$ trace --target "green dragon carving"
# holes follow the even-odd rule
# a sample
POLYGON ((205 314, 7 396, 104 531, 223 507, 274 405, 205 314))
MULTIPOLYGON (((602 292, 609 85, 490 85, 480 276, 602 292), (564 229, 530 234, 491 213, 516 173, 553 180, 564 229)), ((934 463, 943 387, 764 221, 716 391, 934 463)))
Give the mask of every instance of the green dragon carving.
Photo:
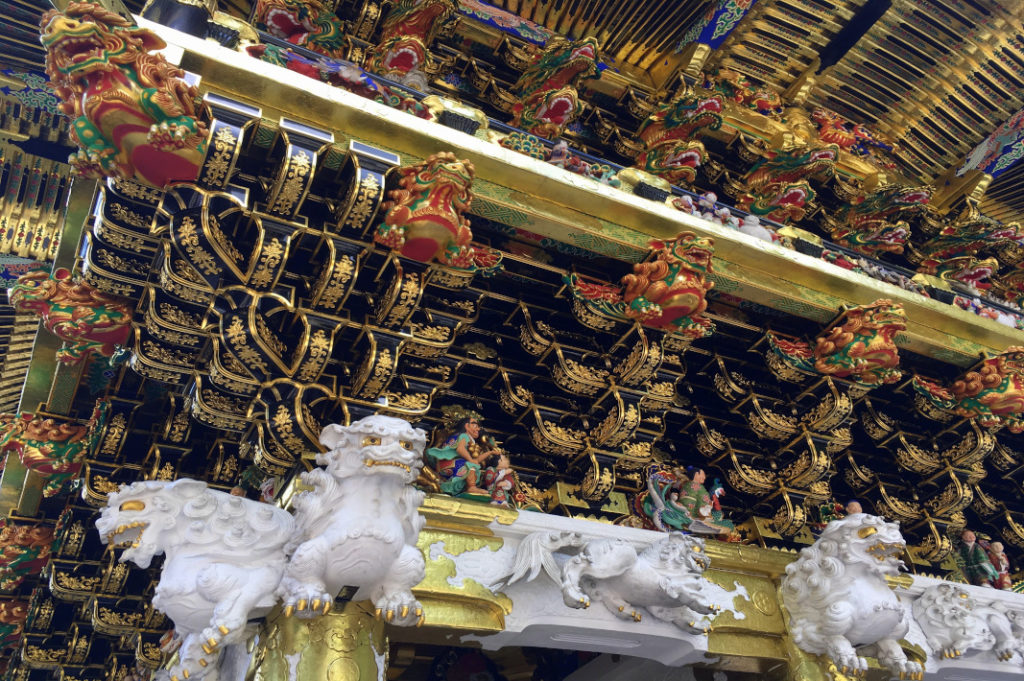
POLYGON ((708 161, 704 144, 697 139, 703 129, 718 130, 722 123, 722 100, 718 97, 700 97, 688 88, 650 115, 639 128, 638 137, 644 142, 644 149, 638 157, 636 167, 661 177, 673 184, 690 184, 696 179, 696 168, 708 161))
POLYGON ((536 62, 524 71, 512 89, 514 96, 519 100, 513 107, 514 117, 510 124, 540 137, 553 139, 559 137, 567 125, 575 119, 583 109, 578 97, 577 86, 584 79, 597 77, 599 73, 597 62, 599 45, 595 38, 589 37, 573 42, 561 37, 555 37, 550 40, 536 62))
POLYGON ((926 187, 915 187, 889 186, 875 192, 864 195, 840 208, 831 220, 830 230, 833 241, 863 254, 874 257, 883 252, 902 254, 910 232, 910 227, 905 219, 925 211, 931 195, 930 189, 926 187))

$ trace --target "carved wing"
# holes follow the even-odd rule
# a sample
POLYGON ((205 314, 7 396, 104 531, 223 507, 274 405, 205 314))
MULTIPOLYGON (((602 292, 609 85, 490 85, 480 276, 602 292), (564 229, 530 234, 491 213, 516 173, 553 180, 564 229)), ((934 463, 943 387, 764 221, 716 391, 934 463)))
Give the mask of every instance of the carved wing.
POLYGON ((568 532, 536 532, 524 538, 517 549, 513 564, 512 572, 500 579, 495 585, 508 585, 525 578, 525 581, 531 581, 536 578, 542 568, 555 583, 561 583, 560 569, 552 553, 564 548, 579 548, 585 543, 580 533, 568 532))

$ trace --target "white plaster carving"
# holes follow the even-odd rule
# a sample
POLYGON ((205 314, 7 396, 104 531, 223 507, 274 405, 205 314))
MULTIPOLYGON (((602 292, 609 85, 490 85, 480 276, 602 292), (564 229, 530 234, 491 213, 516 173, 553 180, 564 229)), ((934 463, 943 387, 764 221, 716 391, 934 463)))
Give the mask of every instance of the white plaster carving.
POLYGON ((425 494, 411 486, 420 473, 427 434, 400 419, 375 414, 355 422, 351 426, 329 425, 321 432, 320 441, 330 451, 317 457, 317 463, 326 467, 301 474, 302 484, 314 488, 295 496, 296 537, 285 548, 291 557, 277 592, 284 601, 286 615, 312 616, 328 609, 344 586, 359 586, 356 599, 369 598, 389 623, 405 626, 418 624, 422 619, 422 608, 410 590, 425 577, 424 557, 415 544, 425 521, 418 511, 425 494))
POLYGON ((790 614, 790 629, 795 643, 805 652, 828 656, 843 673, 863 674, 868 670, 864 654, 876 657, 880 665, 902 679, 920 679, 923 675, 921 664, 908 660, 898 641, 908 633, 910 626, 910 611, 887 585, 884 577, 897 575, 904 563, 897 557, 906 549, 898 524, 864 513, 854 513, 842 519, 830 522, 813 546, 803 549, 796 561, 788 566, 782 584, 783 601, 790 614))
POLYGON ((932 651, 943 658, 954 659, 971 651, 992 651, 1000 661, 1011 661, 1017 653, 1022 653, 1022 643, 1015 632, 1014 622, 1020 615, 1016 612, 1009 613, 1001 604, 987 604, 974 597, 964 588, 952 583, 941 583, 926 589, 913 604, 914 617, 921 628, 932 651))
POLYGON ((119 559, 146 568, 157 553, 167 555, 153 599, 153 606, 174 621, 176 635, 182 639, 178 663, 161 673, 166 677, 216 680, 221 654, 226 648, 243 644, 252 631, 246 627, 247 620, 265 615, 275 603, 274 591, 285 568, 284 544, 293 536, 294 520, 290 514, 273 506, 208 489, 205 482, 183 479, 173 482, 151 481, 133 483, 108 496, 108 505, 95 524, 104 542, 127 546, 119 559))
POLYGON ((705 553, 703 539, 680 533, 671 533, 639 551, 625 539, 584 539, 575 532, 537 532, 524 538, 518 547, 512 571, 506 580, 510 584, 520 580, 532 581, 542 569, 560 586, 564 603, 571 608, 588 608, 593 600, 601 601, 612 614, 621 619, 641 621, 643 608, 655 618, 672 623, 690 633, 708 633, 711 624, 704 619, 720 609, 711 603, 702 574, 710 562, 705 553), (558 567, 554 552, 577 549, 579 553, 558 567))

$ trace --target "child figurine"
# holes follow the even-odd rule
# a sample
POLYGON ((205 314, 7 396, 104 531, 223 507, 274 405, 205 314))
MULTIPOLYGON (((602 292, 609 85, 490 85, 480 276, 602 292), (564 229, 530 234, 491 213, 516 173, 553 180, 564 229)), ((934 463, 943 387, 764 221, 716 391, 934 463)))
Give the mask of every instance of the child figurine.
POLYGON ((693 215, 698 214, 698 210, 692 198, 688 195, 684 194, 684 195, 673 197, 671 201, 672 206, 678 210, 693 215))
POLYGON ((748 214, 743 218, 742 222, 738 228, 740 232, 756 238, 770 242, 774 240, 773 232, 761 225, 758 216, 748 214))
POLYGON ((491 504, 502 506, 509 506, 511 493, 515 484, 513 473, 508 456, 504 453, 500 453, 494 471, 494 477, 490 485, 491 495, 491 504))
POLYGON ((561 168, 566 168, 570 160, 570 155, 568 145, 565 140, 560 140, 552 147, 547 162, 561 168))
POLYGON ((1004 552, 1004 547, 1002 543, 998 541, 994 541, 989 546, 988 554, 990 561, 998 574, 993 584, 996 589, 1009 590, 1012 588, 1012 580, 1009 574, 1010 570, 1010 565, 1007 557, 1004 552))
POLYGON ((962 544, 959 548, 959 553, 964 563, 964 575, 969 582, 977 586, 992 587, 994 582, 999 578, 999 573, 990 561, 985 549, 977 540, 975 533, 969 529, 964 529, 961 535, 962 544))
POLYGON ((717 201, 717 195, 711 191, 703 194, 698 202, 698 205, 701 210, 701 217, 708 220, 712 220, 715 216, 714 210, 715 212, 717 201))

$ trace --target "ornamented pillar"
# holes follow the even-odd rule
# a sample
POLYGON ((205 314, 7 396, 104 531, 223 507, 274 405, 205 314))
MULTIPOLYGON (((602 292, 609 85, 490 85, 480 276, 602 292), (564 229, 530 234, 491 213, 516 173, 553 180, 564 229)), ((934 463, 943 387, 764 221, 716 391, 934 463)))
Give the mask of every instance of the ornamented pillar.
POLYGON ((328 681, 360 681, 383 680, 386 674, 388 646, 383 619, 375 616, 370 602, 348 602, 344 608, 312 619, 284 617, 280 610, 268 618, 265 633, 257 653, 256 681, 294 681, 313 679, 328 681))

